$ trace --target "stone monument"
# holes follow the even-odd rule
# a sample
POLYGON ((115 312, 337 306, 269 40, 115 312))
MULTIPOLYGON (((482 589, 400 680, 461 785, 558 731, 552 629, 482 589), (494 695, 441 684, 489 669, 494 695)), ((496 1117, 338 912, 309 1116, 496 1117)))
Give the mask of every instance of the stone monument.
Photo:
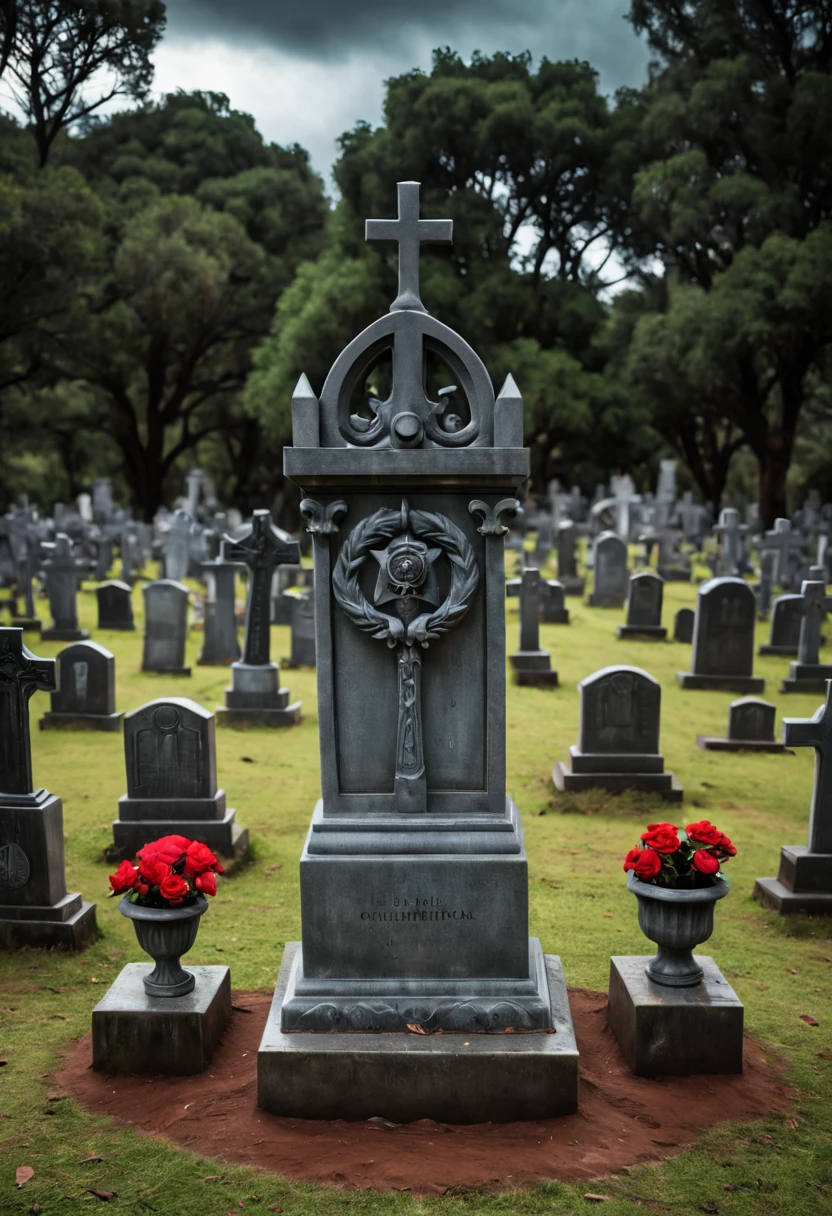
POLYGON ((203 630, 203 647, 197 662, 201 665, 227 666, 239 659, 241 654, 237 633, 235 605, 235 565, 218 558, 201 564, 201 569, 206 582, 205 611, 203 630))
POLYGON ((170 524, 165 552, 165 580, 181 583, 188 575, 189 570, 191 546, 191 517, 186 510, 179 508, 173 514, 170 524))
POLYGON ((575 1110, 577 1055, 561 965, 528 936, 528 876, 520 819, 505 784, 505 714, 504 521, 518 507, 514 495, 528 476, 528 454, 522 445, 522 400, 511 377, 496 400, 484 364, 464 340, 426 312, 419 298, 419 247, 422 240, 451 241, 451 221, 420 220, 418 183, 399 183, 399 220, 368 222, 368 238, 399 241, 399 294, 389 313, 357 337, 334 363, 318 400, 304 377, 293 399, 293 444, 284 449, 285 472, 307 495, 300 507, 314 541, 318 697, 322 790, 300 862, 302 943, 288 943, 258 1058, 258 1104, 281 1116, 354 1119, 377 1115, 399 1122, 428 1117, 457 1123, 536 1118, 575 1110), (372 419, 351 415, 350 399, 384 351, 393 350, 391 395, 370 401, 372 419), (447 363, 465 401, 453 410, 426 394, 425 350, 447 363))
POLYGON ((739 577, 713 578, 699 588, 693 638, 692 668, 690 673, 677 673, 677 681, 684 689, 712 689, 732 691, 750 695, 763 692, 765 680, 753 676, 754 634, 756 618, 756 601, 751 586, 739 577))
POLYGON ((200 841, 227 857, 244 857, 248 849, 248 831, 237 824, 235 810, 227 808, 225 790, 217 787, 215 721, 211 713, 193 701, 181 697, 153 701, 125 715, 123 730, 128 793, 119 799, 119 817, 112 823, 116 856, 132 858, 140 847, 165 835, 180 835, 200 841))
POLYGON ((556 687, 558 683, 558 673, 551 669, 550 653, 540 647, 539 626, 541 611, 541 599, 550 593, 545 580, 541 578, 539 569, 526 567, 522 570, 518 588, 520 626, 519 649, 509 656, 515 683, 521 686, 556 687))
POLYGON ((695 613, 693 609, 682 607, 676 613, 674 619, 674 640, 686 644, 692 643, 695 620, 695 613))
POLYGON ((96 730, 114 732, 119 730, 123 714, 115 711, 115 656, 101 645, 91 641, 84 641, 66 647, 57 656, 59 672, 58 690, 51 693, 51 709, 39 720, 40 729, 96 730))
POLYGON ((604 668, 579 683, 580 710, 578 746, 570 746, 568 761, 555 763, 553 774, 554 785, 560 792, 573 792, 598 788, 618 792, 626 790, 642 790, 658 794, 667 801, 682 802, 683 790, 675 775, 664 768, 664 759, 659 750, 661 686, 653 677, 639 668, 623 666, 604 668))
POLYGON ((808 844, 782 847, 778 878, 760 878, 755 884, 754 895, 766 906, 781 914, 808 913, 832 913, 832 683, 828 683, 825 702, 810 719, 785 718, 783 722, 783 741, 786 747, 813 747, 815 751, 815 768, 810 812, 808 844))
POLYGON ((593 591, 588 601, 591 606, 607 608, 619 608, 623 607, 628 591, 627 545, 621 537, 612 531, 599 533, 593 543, 593 568, 594 576, 593 591))
POLYGON ((271 586, 275 569, 285 563, 300 564, 299 544, 274 526, 268 510, 255 510, 249 531, 238 540, 226 535, 223 541, 223 560, 248 566, 249 579, 243 659, 232 663, 232 686, 225 691, 225 706, 217 709, 219 725, 249 725, 255 723, 274 727, 296 725, 300 722, 301 702, 289 703, 290 691, 279 686, 280 673, 278 665, 270 661, 271 586))
POLYGON ((169 675, 189 677, 192 669, 185 666, 185 651, 187 638, 189 593, 183 584, 165 579, 146 584, 142 589, 145 603, 145 629, 141 670, 169 675))
POLYGON ((557 563, 558 581, 563 585, 565 594, 569 596, 583 596, 585 588, 585 580, 577 574, 577 555, 576 548, 577 530, 572 519, 561 521, 558 529, 557 546, 557 563))
POLYGON ((745 697, 730 703, 729 712, 728 733, 726 738, 697 735, 697 745, 705 750, 728 751, 732 752, 749 751, 783 753, 786 749, 784 744, 774 739, 775 706, 767 701, 752 697, 745 697))
POLYGON ((618 639, 643 638, 665 641, 668 631, 661 624, 664 584, 664 579, 652 570, 646 569, 630 576, 626 624, 617 627, 618 639))
POLYGON ((827 681, 832 680, 832 664, 820 664, 819 651, 822 625, 826 612, 826 596, 825 583, 818 581, 806 582, 801 585, 802 612, 797 659, 789 664, 789 676, 782 681, 781 693, 797 692, 826 693, 827 681))
POLYGON ((96 589, 98 605, 98 628, 132 632, 135 628, 132 606, 132 592, 129 584, 115 580, 104 583, 96 589))
POLYGON ((769 642, 760 646, 758 653, 762 656, 796 656, 798 651, 800 632, 803 616, 803 597, 799 594, 787 594, 776 597, 771 611, 770 634, 769 642))
POLYGON ((315 616, 314 593, 308 592, 288 592, 287 597, 292 605, 291 634, 291 649, 290 662, 292 667, 314 667, 316 663, 315 632, 315 616))
POLYGON ((70 537, 60 532, 56 538, 53 552, 44 564, 50 609, 53 619, 51 627, 42 630, 42 640, 71 642, 89 638, 89 631, 78 628, 77 607, 77 588, 89 570, 88 563, 78 561, 72 556, 70 537))
POLYGON ((94 904, 83 902, 79 894, 66 892, 62 800, 33 784, 29 727, 29 700, 35 691, 56 691, 56 661, 37 658, 24 646, 22 629, 0 627, 0 948, 40 947, 81 950, 93 941, 97 934, 94 904))

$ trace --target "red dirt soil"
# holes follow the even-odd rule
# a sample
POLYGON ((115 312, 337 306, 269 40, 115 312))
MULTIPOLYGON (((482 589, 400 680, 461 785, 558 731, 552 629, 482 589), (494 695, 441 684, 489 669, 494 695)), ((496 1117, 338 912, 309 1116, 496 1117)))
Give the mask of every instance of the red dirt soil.
POLYGON ((340 1187, 441 1194, 455 1188, 510 1188, 555 1179, 570 1183, 597 1178, 630 1166, 660 1160, 687 1148, 704 1130, 721 1123, 758 1121, 789 1109, 791 1094, 783 1080, 783 1060, 746 1035, 743 1074, 650 1080, 631 1076, 606 1021, 606 994, 573 988, 569 995, 580 1056, 579 1111, 575 1115, 535 1122, 450 1126, 427 1120, 392 1126, 379 1122, 309 1121, 272 1116, 256 1107, 257 1051, 271 1001, 271 992, 235 992, 233 1018, 208 1073, 196 1077, 106 1076, 92 1070, 90 1035, 75 1043, 55 1083, 88 1110, 103 1113, 138 1131, 168 1139, 189 1150, 226 1163, 248 1165, 293 1179, 340 1187))

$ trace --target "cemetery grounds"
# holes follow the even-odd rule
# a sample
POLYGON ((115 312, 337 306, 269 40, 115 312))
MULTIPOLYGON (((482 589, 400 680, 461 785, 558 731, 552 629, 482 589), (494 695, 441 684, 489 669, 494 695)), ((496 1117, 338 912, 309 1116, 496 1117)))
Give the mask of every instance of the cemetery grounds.
MULTIPOLYGON (((780 846, 806 840, 814 754, 810 748, 782 756, 704 752, 696 747, 696 734, 723 736, 732 694, 679 690, 674 672, 689 669, 689 645, 615 640, 625 611, 593 609, 570 597, 571 627, 541 625, 541 640, 562 680, 557 691, 508 686, 507 743, 508 788, 522 812, 529 860, 530 930, 547 952, 561 955, 568 985, 606 991, 610 954, 644 954, 651 948, 638 929, 635 899, 627 892, 620 861, 649 821, 709 819, 729 834, 740 850, 727 871, 732 893, 717 908, 715 934, 700 952, 712 954, 745 1005, 746 1031, 783 1059, 794 1096, 791 1112, 752 1124, 716 1127, 683 1153, 590 1182, 520 1186, 510 1175, 482 1189, 452 1188, 444 1196, 315 1186, 196 1155, 170 1142, 138 1134, 56 1092, 54 1077, 71 1043, 89 1032, 91 1010, 125 963, 143 958, 130 925, 107 894, 110 866, 102 858, 125 783, 122 735, 38 731, 37 720, 49 707, 46 693, 30 702, 35 782, 63 798, 68 888, 96 902, 101 940, 77 956, 25 951, 0 956, 0 1213, 65 1216, 97 1209, 176 1216, 223 1216, 227 1213, 458 1215, 580 1212, 597 1205, 610 1216, 641 1213, 828 1216, 832 1207, 832 925, 820 918, 784 919, 761 909, 751 898, 755 877, 777 874, 780 846), (554 795, 550 770, 578 737, 578 680, 611 663, 644 667, 662 684, 661 751, 685 788, 684 807, 669 809, 645 794, 554 795), (18 1166, 31 1166, 35 1175, 18 1190, 14 1176, 18 1166)), ((282 681, 303 704, 303 724, 290 730, 217 730, 218 780, 253 840, 252 862, 221 884, 186 963, 230 964, 234 989, 272 991, 285 942, 300 939, 298 860, 319 787, 315 671, 284 669, 282 681)), ((160 696, 187 696, 214 711, 230 678, 228 668, 196 666, 202 635, 191 630, 188 647, 191 680, 141 673, 142 596, 134 590, 135 634, 97 631, 93 590, 79 594, 79 623, 116 656, 117 708, 125 712, 160 696)), ((809 717, 821 702, 818 696, 777 694, 788 660, 757 657, 754 664, 781 716, 809 717)), ((695 605, 695 586, 670 583, 665 588, 664 621, 670 628, 677 608, 695 605)), ((273 627, 272 656, 280 661, 290 652, 289 628, 273 627)), ((508 653, 516 648, 516 599, 507 606, 508 653)), ((26 638, 36 654, 54 658, 61 645, 35 642, 26 638)), ((768 637, 768 624, 757 623, 756 646, 768 637)))

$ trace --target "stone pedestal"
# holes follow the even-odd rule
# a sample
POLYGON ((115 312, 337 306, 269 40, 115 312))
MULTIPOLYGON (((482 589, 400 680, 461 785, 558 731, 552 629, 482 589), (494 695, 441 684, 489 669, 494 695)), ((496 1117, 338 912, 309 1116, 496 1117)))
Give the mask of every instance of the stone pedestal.
POLYGON ((70 643, 88 639, 90 635, 89 631, 85 629, 73 629, 47 628, 41 630, 41 640, 47 642, 65 642, 70 643))
POLYGON ((40 730, 87 730, 111 732, 119 732, 124 712, 118 712, 106 715, 46 712, 39 721, 40 730))
POLYGON ((780 914, 813 913, 832 914, 832 854, 812 852, 807 846, 796 845, 782 847, 778 878, 760 878, 755 882, 754 897, 766 907, 780 914))
POLYGON ((743 1006, 711 957, 693 956, 705 972, 701 984, 683 988, 666 987, 648 979, 644 969, 652 956, 613 956, 610 969, 608 1020, 628 1066, 635 1075, 647 1077, 742 1073, 743 1031, 743 1006))
POLYGON ((808 663, 794 661, 789 663, 789 676, 783 679, 781 687, 781 693, 803 692, 825 695, 828 681, 832 679, 832 665, 808 663))
POLYGON ((583 597, 585 590, 585 580, 579 576, 559 575, 558 580, 562 585, 566 596, 579 597, 583 597))
POLYGON ((551 669, 551 661, 549 652, 545 650, 525 651, 519 650, 510 656, 514 682, 519 686, 558 687, 558 673, 551 669))
POLYGON ((11 626, 22 629, 25 632, 42 633, 42 620, 38 617, 22 617, 13 615, 11 619, 11 626))
POLYGON ((571 745, 569 761, 555 763, 552 775, 554 785, 560 792, 575 792, 599 788, 618 793, 627 790, 641 790, 658 794, 666 801, 680 803, 683 799, 683 789, 674 773, 664 771, 664 761, 662 755, 644 754, 586 754, 571 745))
POLYGON ((667 631, 666 627, 660 626, 634 626, 625 624, 618 626, 616 632, 619 640, 630 639, 666 640, 667 635, 667 631))
POLYGON ((301 943, 295 942, 286 945, 272 1007, 258 1052, 258 1105, 272 1113, 291 1117, 360 1120, 376 1115, 398 1123, 428 1118, 450 1123, 502 1122, 543 1118, 572 1113, 577 1109, 578 1057, 560 958, 542 955, 547 998, 552 1012, 551 1029, 521 1033, 479 1033, 470 1031, 438 1034, 324 1033, 285 1032, 281 1028, 281 1013, 292 978, 301 967, 301 943))
POLYGON ((93 1068, 109 1074, 193 1075, 203 1072, 210 1062, 231 1016, 230 968, 224 966, 187 966, 196 978, 196 985, 190 993, 174 998, 149 997, 144 990, 143 978, 153 970, 154 963, 133 963, 126 966, 92 1013, 93 1068))
POLYGON ((238 725, 259 724, 273 726, 292 726, 300 723, 302 702, 289 703, 290 691, 285 688, 279 688, 279 669, 276 664, 250 665, 243 662, 237 662, 232 665, 232 686, 225 691, 225 706, 217 708, 217 721, 219 725, 238 725))
POLYGON ((726 676, 676 672, 677 683, 685 690, 707 690, 737 692, 747 696, 763 692, 766 685, 764 679, 760 677, 731 675, 726 676))

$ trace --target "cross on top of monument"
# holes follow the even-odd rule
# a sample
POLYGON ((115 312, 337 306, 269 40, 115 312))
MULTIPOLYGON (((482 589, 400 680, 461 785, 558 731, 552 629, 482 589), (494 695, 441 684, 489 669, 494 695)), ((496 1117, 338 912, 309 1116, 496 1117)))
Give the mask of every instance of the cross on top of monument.
POLYGON ((365 237, 366 241, 380 241, 395 240, 399 246, 398 296, 391 306, 390 311, 408 310, 426 312, 419 295, 419 263, 421 242, 428 242, 448 245, 452 243, 453 220, 428 220, 420 218, 420 182, 398 182, 398 216, 397 220, 381 219, 366 219, 365 237))
POLYGON ((257 509, 253 513, 250 531, 244 536, 236 540, 228 535, 223 538, 222 555, 224 561, 243 563, 251 569, 264 569, 271 570, 280 565, 289 563, 300 564, 300 551, 298 542, 283 535, 272 523, 270 513, 267 509, 257 509))
POLYGON ((52 659, 40 659, 33 655, 24 644, 22 628, 0 628, 0 793, 7 795, 31 795, 33 791, 29 726, 28 701, 35 691, 57 692, 56 661, 52 659))
POLYGON ((832 681, 828 681, 826 701, 810 719, 783 718, 783 741, 787 747, 814 747, 816 758, 809 827, 809 851, 815 853, 832 854, 832 681))

